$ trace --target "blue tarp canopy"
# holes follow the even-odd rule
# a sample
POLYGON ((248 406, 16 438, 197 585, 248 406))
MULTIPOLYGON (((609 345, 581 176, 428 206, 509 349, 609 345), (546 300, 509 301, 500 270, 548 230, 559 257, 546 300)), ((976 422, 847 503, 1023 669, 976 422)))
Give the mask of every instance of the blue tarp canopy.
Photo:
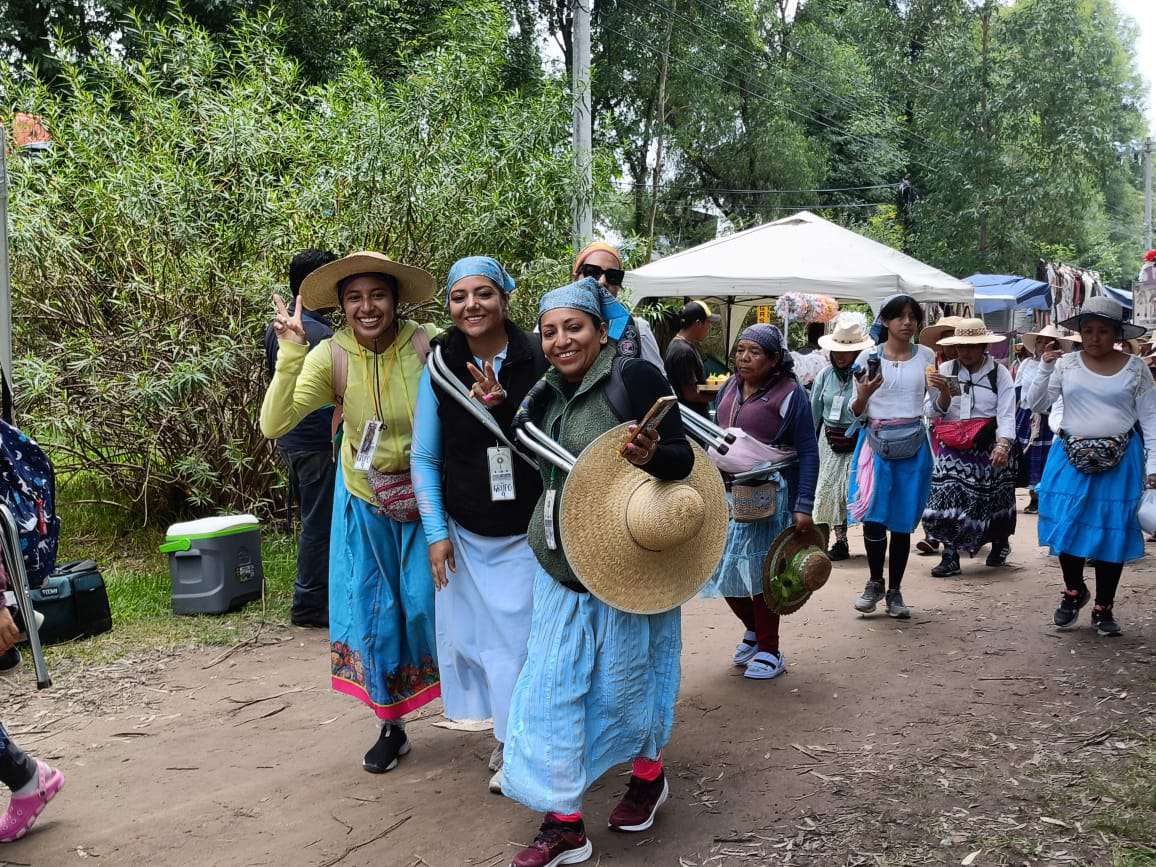
POLYGON ((1105 285, 1104 287, 1106 295, 1120 304, 1127 309, 1133 309, 1133 296, 1131 290, 1124 290, 1105 285))
POLYGON ((1052 304, 1050 289, 1048 284, 1032 279, 1009 275, 974 274, 964 279, 975 287, 975 312, 980 315, 1015 309, 1049 310, 1052 304))

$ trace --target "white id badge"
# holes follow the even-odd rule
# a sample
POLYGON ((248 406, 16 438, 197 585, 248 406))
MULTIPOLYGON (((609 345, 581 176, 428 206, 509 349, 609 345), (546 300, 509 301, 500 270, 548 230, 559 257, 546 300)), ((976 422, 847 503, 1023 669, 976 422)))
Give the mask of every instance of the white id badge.
POLYGON ((830 422, 838 422, 842 415, 847 398, 844 396, 836 396, 833 400, 826 419, 830 422))
POLYGON ((552 489, 545 491, 544 508, 544 523, 547 548, 552 551, 558 549, 555 527, 555 507, 556 491, 552 489))
POLYGON ((374 419, 366 422, 361 441, 356 453, 354 464, 355 470, 366 471, 372 467, 372 463, 384 425, 381 421, 374 419))
POLYGON ((495 502, 502 501, 511 501, 515 499, 515 494, 512 452, 510 448, 501 446, 487 448, 491 494, 491 500, 495 502))

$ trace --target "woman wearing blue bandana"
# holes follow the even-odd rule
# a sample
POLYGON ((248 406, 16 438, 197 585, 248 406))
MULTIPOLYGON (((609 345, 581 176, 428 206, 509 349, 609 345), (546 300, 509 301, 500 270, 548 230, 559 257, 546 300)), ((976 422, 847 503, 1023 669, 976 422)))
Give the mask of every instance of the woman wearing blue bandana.
MULTIPOLYGON (((593 853, 581 818, 584 792, 611 767, 634 760, 626 795, 608 818, 612 830, 641 831, 649 828, 669 792, 659 756, 671 733, 680 675, 680 609, 654 615, 629 614, 609 606, 587 592, 571 570, 563 546, 547 539, 545 505, 562 487, 566 473, 543 462, 544 494, 531 519, 529 540, 539 564, 535 577, 533 614, 527 658, 512 698, 506 744, 503 791, 507 796, 547 815, 534 842, 514 857, 512 867, 544 867, 585 862, 593 853)), ((658 397, 672 393, 658 368, 633 356, 615 363, 632 321, 629 312, 591 278, 549 292, 540 302, 539 326, 545 355, 552 368, 545 374, 542 398, 532 397, 528 413, 539 427, 574 455, 619 423, 639 420, 658 397), (618 369, 630 404, 630 419, 619 418, 606 391, 618 369)), ((677 409, 666 415, 654 439, 642 434, 623 451, 625 458, 660 480, 686 479, 695 462, 677 409)))
MULTIPOLYGON (((429 547, 430 566, 437 589, 435 625, 445 717, 455 720, 493 720, 497 745, 490 760, 491 791, 501 792, 501 767, 510 697, 525 658, 531 615, 532 589, 536 560, 525 539, 531 513, 542 491, 539 474, 430 379, 428 368, 419 385, 411 461, 414 486, 429 547)), ((468 257, 455 262, 447 278, 447 302, 453 326, 433 341, 449 369, 491 414, 512 442, 511 421, 519 404, 547 368, 538 336, 524 332, 506 318, 514 281, 498 262, 488 257, 468 257)))

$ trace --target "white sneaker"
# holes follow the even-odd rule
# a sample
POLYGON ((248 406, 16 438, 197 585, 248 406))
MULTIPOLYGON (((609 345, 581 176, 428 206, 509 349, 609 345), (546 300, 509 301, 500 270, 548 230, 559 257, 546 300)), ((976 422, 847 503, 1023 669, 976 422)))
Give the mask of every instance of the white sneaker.
POLYGON ((773 679, 785 672, 785 658, 781 653, 763 652, 758 652, 747 666, 743 676, 750 679, 765 680, 773 679))
POLYGON ((488 766, 489 770, 493 772, 499 771, 503 767, 504 761, 504 746, 500 741, 494 749, 489 759, 488 766))
POLYGON ((742 667, 748 664, 758 651, 755 632, 748 631, 744 633, 743 639, 736 647, 733 657, 733 664, 737 667, 742 667))
POLYGON ((503 772, 499 769, 490 779, 488 786, 490 792, 494 794, 501 795, 503 794, 503 772))

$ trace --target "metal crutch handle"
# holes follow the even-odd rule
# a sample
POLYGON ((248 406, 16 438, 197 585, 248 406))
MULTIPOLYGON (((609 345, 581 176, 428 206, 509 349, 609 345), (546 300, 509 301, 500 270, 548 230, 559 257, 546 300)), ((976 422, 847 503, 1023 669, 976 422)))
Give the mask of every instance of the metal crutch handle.
POLYGON ((33 658, 38 689, 45 689, 52 685, 39 636, 35 613, 32 606, 29 591, 27 574, 20 546, 18 527, 15 518, 6 505, 0 504, 0 531, 4 560, 23 619, 33 658))

